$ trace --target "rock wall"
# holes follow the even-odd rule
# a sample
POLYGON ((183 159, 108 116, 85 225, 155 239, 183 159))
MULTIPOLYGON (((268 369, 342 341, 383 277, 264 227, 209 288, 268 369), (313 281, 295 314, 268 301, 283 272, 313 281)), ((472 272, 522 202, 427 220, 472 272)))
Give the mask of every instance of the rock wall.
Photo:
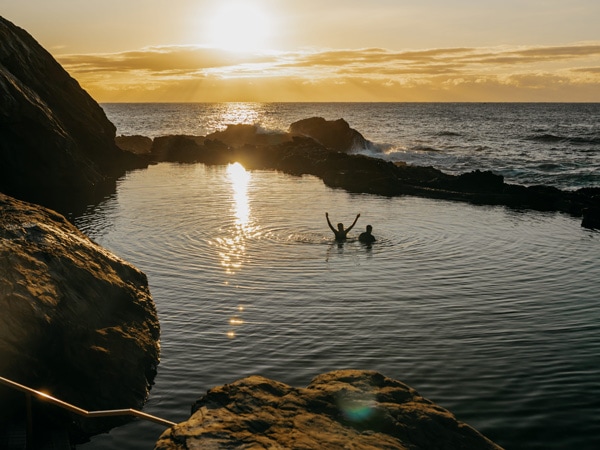
MULTIPOLYGON (((42 391, 87 410, 141 408, 147 398, 159 360, 159 325, 154 303, 150 295, 146 275, 93 242, 58 213, 0 194, 0 375, 42 391)), ((18 415, 24 406, 23 396, 0 386, 0 418, 18 415)), ((75 416, 64 420, 78 420, 81 429, 92 434, 108 426, 97 418, 86 422, 75 416)))
POLYGON ((60 65, 56 60, 25 31, 0 16, 0 128, 0 192, 29 201, 38 203, 63 211, 68 210, 68 204, 76 202, 85 203, 100 197, 113 187, 114 179, 129 169, 143 166, 144 162, 139 158, 118 148, 115 143, 115 126, 107 119, 103 110, 60 65))
POLYGON ((387 449, 410 450, 422 449, 457 450, 499 450, 499 447, 468 425, 457 420, 450 412, 419 395, 415 390, 400 382, 371 371, 341 370, 317 376, 307 388, 296 388, 258 376, 252 376, 211 390, 193 405, 191 418, 165 431, 157 443, 156 450, 174 450, 230 448, 316 449, 387 449))

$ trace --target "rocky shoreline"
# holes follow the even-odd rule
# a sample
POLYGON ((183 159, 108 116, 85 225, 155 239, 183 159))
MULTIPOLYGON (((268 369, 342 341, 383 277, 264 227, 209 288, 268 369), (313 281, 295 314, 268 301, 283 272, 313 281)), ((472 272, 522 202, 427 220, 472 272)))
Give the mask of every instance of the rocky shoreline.
MULTIPOLYGON (((545 186, 524 187, 506 184, 498 174, 477 171, 458 176, 447 175, 434 168, 397 164, 350 153, 353 148, 370 144, 343 120, 329 121, 314 117, 291 125, 289 133, 266 135, 240 124, 208 136, 116 137, 116 130, 100 107, 29 34, 0 16, 0 176, 0 375, 37 389, 46 389, 56 396, 87 409, 140 408, 146 400, 159 360, 159 323, 145 274, 90 240, 58 212, 73 214, 115 190, 115 181, 129 171, 164 161, 184 163, 225 164, 238 161, 248 169, 276 170, 298 176, 306 174, 317 176, 331 187, 383 196, 410 195, 564 212, 584 218, 585 226, 598 226, 599 188, 565 192, 545 186)), ((196 405, 191 419, 165 432, 156 448, 240 447, 301 448, 495 449, 500 448, 404 384, 373 372, 340 371, 318 376, 305 390, 255 376, 213 389, 196 405)), ((95 434, 116 424, 78 419, 52 408, 42 412, 44 426, 76 427, 79 433, 95 434)), ((22 416, 24 407, 23 397, 0 386, 0 421, 22 416)))
POLYGON ((582 227, 600 228, 600 188, 584 188, 574 191, 564 191, 547 185, 525 186, 505 183, 503 177, 488 171, 474 171, 458 175, 447 174, 435 168, 388 162, 381 159, 351 153, 355 148, 367 148, 372 144, 342 119, 328 121, 316 116, 291 124, 289 133, 265 134, 252 125, 229 125, 226 130, 203 136, 174 135, 158 137, 152 140, 142 136, 119 136, 116 141, 122 149, 134 152, 147 160, 148 164, 161 162, 198 163, 217 166, 239 161, 247 170, 262 169, 275 170, 298 176, 306 174, 318 177, 328 186, 343 189, 349 192, 389 196, 409 195, 490 205, 501 205, 513 208, 561 212, 582 218, 582 227))

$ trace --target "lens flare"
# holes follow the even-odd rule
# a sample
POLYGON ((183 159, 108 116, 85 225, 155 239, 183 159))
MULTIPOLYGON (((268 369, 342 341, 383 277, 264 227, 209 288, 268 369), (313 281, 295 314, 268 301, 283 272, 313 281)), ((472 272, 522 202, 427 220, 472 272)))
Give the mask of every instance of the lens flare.
POLYGON ((361 394, 361 396, 343 397, 338 399, 338 405, 345 418, 353 422, 362 422, 371 418, 376 410, 376 400, 366 394, 361 394))

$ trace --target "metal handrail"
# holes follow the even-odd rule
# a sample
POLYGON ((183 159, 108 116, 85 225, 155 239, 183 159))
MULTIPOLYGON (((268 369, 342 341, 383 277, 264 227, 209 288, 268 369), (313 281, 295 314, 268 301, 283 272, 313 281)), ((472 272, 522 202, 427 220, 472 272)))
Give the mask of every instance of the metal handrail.
POLYGON ((31 388, 0 376, 0 383, 4 384, 13 388, 38 397, 43 400, 58 406, 72 412, 85 417, 90 417, 127 416, 133 416, 169 427, 176 425, 176 423, 143 412, 135 409, 122 409, 114 410, 92 411, 88 411, 58 399, 48 394, 31 388))

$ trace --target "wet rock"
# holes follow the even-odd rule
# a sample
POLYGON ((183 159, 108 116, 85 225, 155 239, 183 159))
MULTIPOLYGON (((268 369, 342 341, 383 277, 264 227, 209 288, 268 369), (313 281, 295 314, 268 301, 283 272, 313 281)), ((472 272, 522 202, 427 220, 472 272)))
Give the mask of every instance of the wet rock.
POLYGON ((138 135, 132 135, 128 136, 124 135, 121 135, 116 137, 115 141, 118 147, 123 150, 132 153, 140 155, 146 155, 150 154, 153 142, 149 137, 138 135))
POLYGON ((600 230, 600 207, 594 207, 590 208, 585 208, 583 211, 583 216, 581 226, 587 228, 600 230))
POLYGON ((83 204, 99 199, 114 187, 114 179, 122 175, 128 169, 142 166, 143 162, 130 153, 121 151, 115 144, 115 126, 107 119, 103 110, 60 65, 56 60, 25 31, 0 16, 0 128, 0 191, 13 196, 64 211, 70 208, 64 203, 73 203, 76 199, 83 204))
POLYGON ((363 150, 371 148, 373 144, 367 140, 357 131, 351 128, 347 122, 343 119, 328 121, 320 117, 312 117, 292 123, 289 130, 293 136, 297 136, 310 137, 331 151, 348 152, 359 150, 363 150))
POLYGON ((154 138, 151 148, 151 157, 154 162, 196 162, 200 148, 203 144, 204 138, 198 138, 193 136, 179 135, 171 135, 154 138))
POLYGON ((462 174, 456 177, 453 185, 456 190, 476 192, 502 192, 504 187, 504 177, 496 174, 490 171, 482 171, 477 170, 462 174))
MULTIPOLYGON (((58 213, 0 194, 0 331, 0 374, 17 382, 45 392, 87 410, 141 408, 147 398, 159 360, 159 325, 154 303, 149 292, 146 276, 136 268, 94 243, 58 213)), ((82 419, 78 416, 62 417, 64 411, 56 409, 49 414, 55 420, 60 417, 64 424, 75 421, 79 429, 91 434, 104 430, 115 422, 101 419, 82 419)), ((0 386, 0 418, 17 416, 24 408, 24 396, 0 386)))
POLYGON ((500 448, 467 424, 459 421, 448 411, 421 396, 409 386, 373 371, 341 370, 317 376, 307 388, 296 388, 258 376, 252 376, 212 389, 193 405, 191 418, 164 432, 157 443, 156 450, 181 450, 195 448, 269 448, 338 449, 343 448, 366 449, 456 449, 467 450, 500 448))
POLYGON ((173 135, 157 137, 153 141, 150 156, 152 162, 203 163, 213 165, 223 165, 232 162, 232 149, 227 145, 221 141, 213 140, 200 136, 173 135))

